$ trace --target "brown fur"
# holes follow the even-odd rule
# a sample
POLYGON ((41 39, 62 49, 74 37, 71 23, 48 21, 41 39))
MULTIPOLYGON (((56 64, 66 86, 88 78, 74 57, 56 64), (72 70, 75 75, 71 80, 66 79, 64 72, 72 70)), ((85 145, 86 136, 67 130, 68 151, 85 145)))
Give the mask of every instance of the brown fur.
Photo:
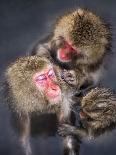
POLYGON ((29 114, 35 112, 41 113, 45 112, 49 113, 50 112, 59 113, 59 111, 62 111, 63 115, 67 115, 63 117, 69 117, 70 113, 70 107, 73 102, 71 97, 73 96, 75 89, 75 87, 68 84, 61 78, 61 75, 62 69, 60 69, 60 67, 53 65, 51 61, 49 61, 49 59, 43 56, 44 57, 40 57, 36 55, 37 56, 31 56, 20 58, 18 59, 7 68, 5 75, 6 81, 8 85, 8 94, 7 96, 9 104, 13 110, 20 114, 20 113, 29 114), (62 94, 61 98, 61 103, 55 103, 57 104, 51 103, 50 104, 46 97, 42 92, 37 89, 32 81, 32 77, 35 73, 40 71, 46 67, 48 65, 52 65, 55 71, 57 77, 57 81, 55 81, 59 86, 61 89, 62 94), (67 96, 69 96, 68 100, 67 97, 67 96))
POLYGON ((60 68, 57 66, 53 65, 51 61, 46 56, 40 57, 36 55, 34 56, 23 57, 18 59, 9 66, 8 67, 5 73, 5 76, 7 87, 5 90, 7 102, 10 108, 11 112, 13 112, 13 120, 16 116, 17 125, 18 123, 20 130, 20 138, 22 146, 24 149, 26 153, 26 155, 31 155, 31 147, 29 141, 30 134, 31 130, 31 116, 36 113, 38 117, 40 113, 41 114, 45 114, 50 113, 56 114, 60 123, 65 122, 69 122, 70 120, 71 105, 73 102, 71 98, 74 92, 74 91, 73 87, 65 83, 61 77, 60 72, 60 68), (32 82, 32 78, 34 74, 46 68, 47 65, 51 65, 54 69, 57 76, 55 77, 57 78, 55 82, 58 84, 61 89, 61 101, 58 102, 60 103, 52 103, 46 98, 45 94, 36 88, 34 83, 32 82))
MULTIPOLYGON (((6 72, 6 80, 8 84, 9 88, 9 92, 11 100, 11 106, 13 109, 19 113, 21 112, 25 113, 40 112, 47 112, 52 111, 56 112, 54 110, 58 111, 61 106, 61 102, 57 105, 51 105, 48 100, 47 102, 46 96, 39 91, 34 85, 32 81, 32 77, 36 72, 40 71, 48 65, 49 65, 53 64, 49 61, 49 59, 43 56, 44 57, 34 56, 28 56, 30 57, 25 57, 17 59, 16 61, 9 66, 6 72)), ((65 83, 61 77, 61 72, 60 68, 54 65, 55 66, 53 66, 57 76, 57 82, 61 89, 64 94, 70 92, 68 93, 72 95, 71 91, 72 87, 65 83)), ((62 95, 62 101, 64 96, 66 95, 62 95)))
POLYGON ((87 122, 88 126, 93 129, 95 130, 99 129, 103 129, 109 127, 112 123, 116 123, 116 95, 113 94, 109 89, 101 88, 94 88, 96 89, 92 89, 85 97, 84 96, 81 102, 82 107, 83 111, 86 115, 86 117, 87 117, 93 120, 94 121, 87 122))
POLYGON ((104 55, 107 51, 107 47, 111 46, 110 45, 110 41, 111 35, 110 29, 104 21, 98 16, 91 12, 87 10, 82 9, 78 9, 68 14, 63 16, 58 20, 54 30, 54 37, 52 38, 57 38, 61 36, 66 40, 70 40, 77 50, 81 51, 81 53, 83 57, 77 60, 76 64, 84 64, 91 65, 96 63, 104 57, 104 55))
MULTIPOLYGON (((77 75, 78 73, 78 69, 83 73, 85 74, 85 78, 86 80, 86 75, 93 83, 94 86, 98 83, 102 76, 104 71, 104 60, 106 53, 110 53, 111 39, 111 32, 109 26, 98 16, 91 12, 87 10, 82 9, 78 9, 74 11, 72 11, 72 12, 60 17, 56 24, 52 34, 46 42, 46 40, 38 43, 32 50, 32 54, 36 54, 42 56, 47 56, 51 61, 52 59, 53 63, 59 66, 63 69, 70 69, 76 71, 77 69, 77 75), (57 50, 63 46, 64 46, 65 39, 67 42, 69 39, 76 49, 80 51, 80 56, 76 57, 75 54, 72 58, 72 61, 67 63, 63 62, 60 61, 57 56, 57 50)), ((65 81, 70 84, 70 80, 69 82, 66 77, 65 81)))
POLYGON ((87 95, 83 97, 81 101, 81 105, 82 111, 80 112, 81 116, 81 120, 82 126, 81 128, 77 128, 73 126, 67 125, 67 124, 63 126, 59 129, 60 134, 63 135, 69 134, 73 135, 73 134, 81 137, 82 138, 87 137, 89 138, 94 137, 100 135, 106 131, 108 131, 110 130, 116 126, 116 95, 111 92, 110 89, 102 88, 94 88, 96 89, 92 89, 87 95))
POLYGON ((50 63, 47 59, 38 57, 36 56, 31 56, 33 57, 28 57, 20 58, 8 67, 6 74, 7 81, 9 85, 9 89, 12 100, 11 106, 18 112, 20 112, 29 113, 39 111, 41 112, 46 109, 46 111, 49 106, 49 105, 46 100, 44 96, 37 90, 32 81, 32 77, 34 74, 35 73, 41 70, 42 68, 50 63), (48 107, 46 106, 48 105, 48 107))

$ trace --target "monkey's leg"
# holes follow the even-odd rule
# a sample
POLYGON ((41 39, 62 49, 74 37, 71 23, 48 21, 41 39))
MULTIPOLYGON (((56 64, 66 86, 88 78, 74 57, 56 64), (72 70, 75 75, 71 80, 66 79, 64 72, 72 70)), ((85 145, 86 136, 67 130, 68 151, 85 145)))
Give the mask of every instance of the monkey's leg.
POLYGON ((32 153, 30 144, 29 140, 30 136, 30 119, 28 115, 22 115, 20 119, 20 129, 21 127, 20 132, 20 141, 23 148, 26 154, 27 155, 31 155, 32 153))
MULTIPOLYGON (((77 137, 76 139, 73 135, 68 135, 68 134, 64 137, 63 138, 63 147, 64 145, 63 149, 64 147, 63 153, 64 151, 64 155, 79 155, 80 144, 80 140, 78 143, 77 137)), ((60 117, 60 123, 62 127, 62 124, 66 123, 69 124, 74 124, 75 118, 73 118, 74 116, 70 114, 69 113, 68 117, 64 117, 62 113, 61 112, 59 119, 60 117)))
POLYGON ((64 144, 64 155, 79 155, 80 147, 80 141, 79 141, 74 137, 70 135, 69 135, 65 137, 63 142, 64 144))
MULTIPOLYGON (((65 155, 79 155, 80 145, 80 141, 78 141, 78 139, 73 135, 68 134, 64 137, 63 138, 63 144, 64 148, 63 153, 65 155)), ((62 122, 62 126, 64 123, 72 124, 70 126, 75 123, 73 122, 72 122, 72 118, 67 119, 69 118, 66 119, 68 120, 63 123, 62 122)), ((74 121, 76 119, 73 120, 74 121)))
POLYGON ((67 124, 63 124, 63 125, 59 127, 58 131, 59 135, 63 136, 64 137, 68 135, 77 136, 80 138, 86 137, 87 135, 87 131, 86 130, 82 128, 78 128, 74 126, 67 124))

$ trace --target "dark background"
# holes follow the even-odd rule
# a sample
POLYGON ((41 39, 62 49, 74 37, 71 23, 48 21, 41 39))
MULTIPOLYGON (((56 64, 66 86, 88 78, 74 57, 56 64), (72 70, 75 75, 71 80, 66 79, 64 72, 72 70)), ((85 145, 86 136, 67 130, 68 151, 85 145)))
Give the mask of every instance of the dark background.
MULTIPOLYGON (((24 55, 26 55, 36 41, 40 38, 42 38, 51 31, 56 18, 64 12, 74 8, 81 7, 87 8, 95 12, 109 22, 112 26, 113 40, 112 49, 113 53, 112 57, 109 61, 109 65, 108 70, 105 77, 102 82, 104 85, 116 90, 116 63, 115 59, 116 55, 116 43, 115 45, 116 39, 116 0, 0 0, 0 70, 1 76, 4 71, 7 65, 18 57, 24 55)), ((21 150, 18 142, 17 137, 11 127, 9 119, 10 115, 6 105, 3 104, 3 101, 1 101, 0 108, 0 155, 21 155, 21 150)), ((116 155, 116 132, 115 130, 111 132, 100 137, 93 141, 86 140, 81 144, 80 155, 111 155, 116 155)), ((61 141, 57 138, 52 136, 47 138, 42 136, 40 137, 31 138, 32 146, 33 144, 33 149, 36 154, 43 155, 58 155, 62 154, 61 141)))

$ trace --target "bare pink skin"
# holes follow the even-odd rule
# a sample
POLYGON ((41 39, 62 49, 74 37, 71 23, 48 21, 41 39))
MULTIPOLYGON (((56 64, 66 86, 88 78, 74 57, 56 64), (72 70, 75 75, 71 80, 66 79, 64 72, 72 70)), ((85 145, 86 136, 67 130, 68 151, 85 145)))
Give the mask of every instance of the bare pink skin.
POLYGON ((59 86, 57 86, 59 85, 55 83, 56 79, 56 76, 52 67, 50 66, 46 66, 48 67, 44 69, 40 72, 36 73, 33 77, 33 81, 36 86, 40 91, 44 92, 49 101, 53 101, 52 100, 56 102, 58 102, 61 98, 61 90, 59 86))
POLYGON ((72 55, 74 54, 78 55, 79 54, 79 50, 78 52, 76 48, 75 50, 75 46, 74 48, 73 46, 70 42, 66 41, 64 45, 64 47, 60 48, 58 51, 58 56, 61 61, 68 62, 72 60, 72 55))

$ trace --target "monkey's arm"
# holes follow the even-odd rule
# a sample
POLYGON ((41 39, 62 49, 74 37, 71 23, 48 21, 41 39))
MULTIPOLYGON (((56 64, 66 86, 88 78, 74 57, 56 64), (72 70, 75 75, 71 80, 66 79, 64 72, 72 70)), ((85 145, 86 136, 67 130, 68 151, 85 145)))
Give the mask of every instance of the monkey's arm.
POLYGON ((83 138, 87 136, 87 133, 86 129, 83 128, 79 128, 68 124, 64 124, 60 126, 58 130, 59 135, 60 135, 64 137, 70 135, 74 136, 78 136, 79 138, 83 138))
POLYGON ((78 89, 74 95, 76 96, 74 97, 82 97, 86 95, 89 91, 97 86, 92 80, 87 80, 80 86, 79 91, 78 89))
POLYGON ((31 50, 30 53, 30 55, 41 55, 39 56, 49 55, 50 45, 51 45, 50 42, 52 38, 53 34, 51 33, 49 34, 37 42, 31 50))

